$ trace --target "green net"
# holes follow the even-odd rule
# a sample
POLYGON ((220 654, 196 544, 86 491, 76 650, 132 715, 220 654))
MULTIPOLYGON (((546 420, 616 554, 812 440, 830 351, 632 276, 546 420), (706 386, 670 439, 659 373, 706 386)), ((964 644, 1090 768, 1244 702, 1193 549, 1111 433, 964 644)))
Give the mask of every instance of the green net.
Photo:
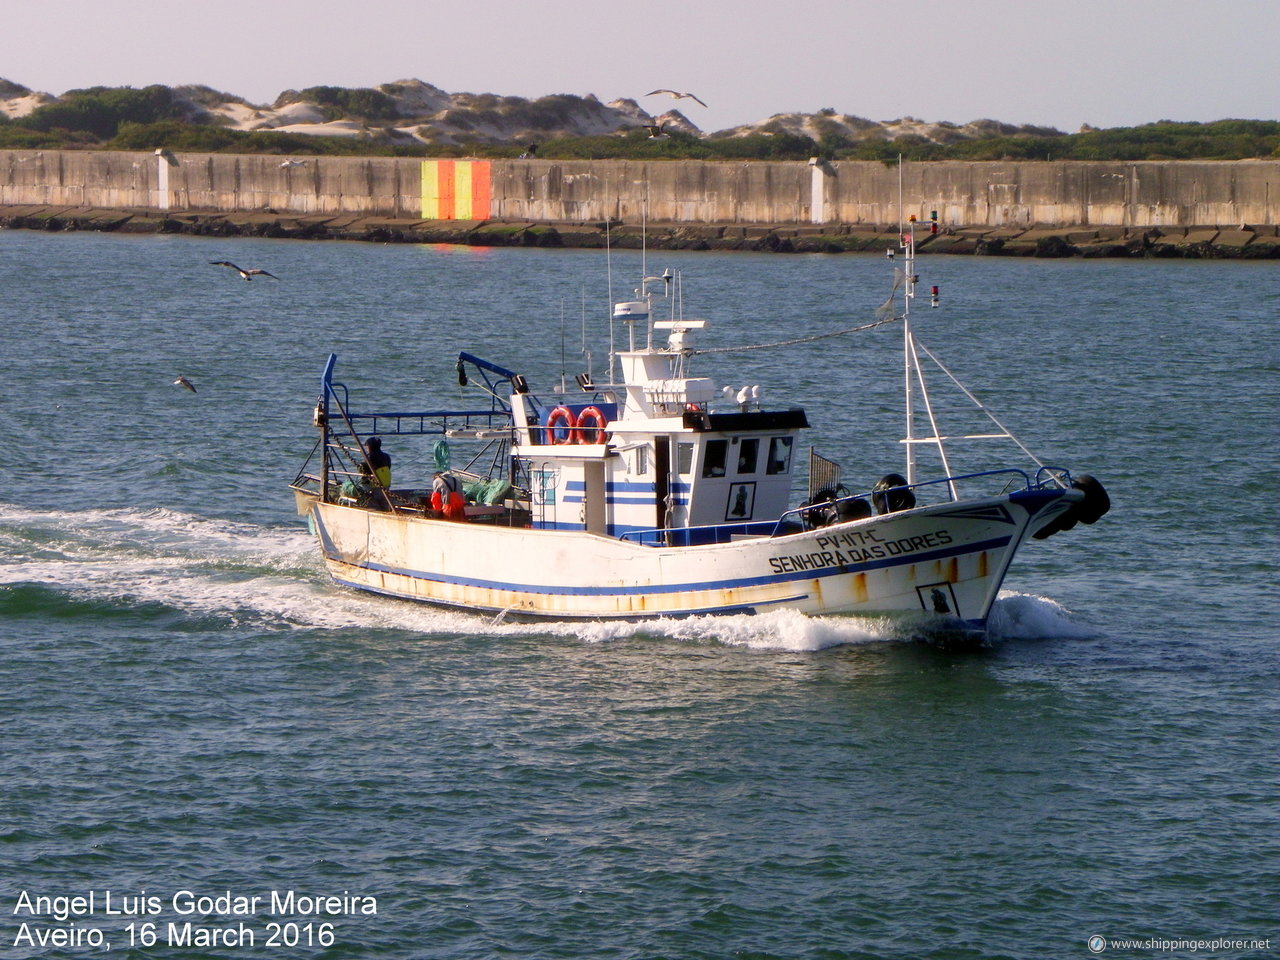
POLYGON ((435 442, 433 448, 433 456, 437 471, 447 471, 450 467, 450 451, 449 446, 446 440, 440 439, 435 442))

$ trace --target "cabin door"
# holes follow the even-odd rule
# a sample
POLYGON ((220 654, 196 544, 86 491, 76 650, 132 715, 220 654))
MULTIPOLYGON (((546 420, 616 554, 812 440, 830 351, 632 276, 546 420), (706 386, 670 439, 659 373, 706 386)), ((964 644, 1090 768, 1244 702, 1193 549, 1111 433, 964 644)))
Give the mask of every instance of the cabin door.
POLYGON ((605 462, 586 462, 584 466, 584 524, 587 532, 605 535, 607 527, 605 481, 605 462))
POLYGON ((670 490, 671 444, 670 437, 656 437, 655 442, 655 495, 656 517, 655 528, 666 529, 668 525, 668 501, 670 490))

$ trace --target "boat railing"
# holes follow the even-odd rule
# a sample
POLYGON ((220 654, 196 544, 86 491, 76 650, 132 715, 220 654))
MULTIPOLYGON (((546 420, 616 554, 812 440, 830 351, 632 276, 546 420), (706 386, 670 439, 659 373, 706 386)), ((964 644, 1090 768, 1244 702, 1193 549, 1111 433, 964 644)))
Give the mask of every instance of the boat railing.
POLYGON ((1065 489, 1073 486, 1070 471, 1065 468, 1050 466, 1041 466, 1036 475, 1036 488, 1042 488, 1048 486, 1052 486, 1065 489))
POLYGON ((875 489, 867 492, 809 504, 786 511, 776 520, 670 528, 652 528, 623 532, 618 538, 648 546, 696 546, 727 543, 739 538, 775 537, 829 525, 849 519, 860 519, 910 508, 903 506, 894 507, 904 492, 914 493, 927 488, 945 488, 948 502, 955 483, 962 481, 1004 478, 1003 493, 1016 486, 1029 491, 1048 485, 1058 486, 1069 483, 1068 472, 1060 468, 1043 468, 1034 479, 1020 467, 999 469, 875 489), (847 509, 856 506, 861 510, 847 509))
POLYGON ((480 427, 493 428, 495 419, 501 418, 503 427, 509 426, 509 415, 504 411, 480 410, 441 410, 413 412, 346 412, 346 420, 368 426, 364 434, 403 435, 423 435, 438 434, 443 435, 452 430, 474 430, 480 427))
POLYGON ((346 421, 353 431, 357 422, 370 428, 361 432, 367 435, 377 434, 402 435, 444 434, 450 430, 474 430, 481 426, 492 429, 496 420, 504 427, 510 427, 509 409, 496 403, 483 410, 375 411, 359 412, 352 410, 349 391, 345 383, 331 379, 336 356, 331 355, 322 381, 324 393, 336 403, 340 420, 346 421))
POLYGON ((648 546, 697 546, 728 543, 741 538, 763 538, 771 535, 775 525, 775 521, 749 521, 740 523, 664 528, 651 528, 627 531, 619 535, 619 539, 635 542, 648 546))
POLYGON ((953 492, 958 482, 985 479, 990 480, 1003 477, 1005 481, 999 493, 1006 493, 1017 484, 1026 490, 1038 489, 1048 484, 1059 486, 1066 471, 1059 468, 1042 468, 1034 479, 1023 469, 1012 467, 892 486, 878 487, 870 491, 804 505, 784 512, 776 521, 771 536, 779 536, 833 523, 902 511, 916 505, 915 495, 918 491, 935 488, 944 488, 947 494, 944 502, 954 502, 953 492), (895 501, 900 505, 904 494, 910 494, 910 506, 895 506, 895 501))
MULTIPOLYGON (((358 496, 354 491, 364 491, 365 481, 373 472, 366 458, 366 441, 373 436, 412 436, 467 437, 485 441, 484 450, 511 435, 509 410, 492 406, 488 409, 444 409, 424 411, 352 411, 349 406, 349 395, 345 385, 331 380, 332 357, 323 383, 326 393, 316 411, 316 421, 325 431, 295 480, 295 488, 311 492, 326 499, 358 496), (319 450, 323 450, 324 467, 321 474, 308 473, 308 468, 319 450)), ((379 491, 386 508, 396 510, 388 491, 379 491)))

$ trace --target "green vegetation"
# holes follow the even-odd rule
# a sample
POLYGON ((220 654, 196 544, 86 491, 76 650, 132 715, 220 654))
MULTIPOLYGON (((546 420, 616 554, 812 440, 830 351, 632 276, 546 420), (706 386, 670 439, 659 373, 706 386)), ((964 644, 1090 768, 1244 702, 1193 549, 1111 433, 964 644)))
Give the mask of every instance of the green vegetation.
POLYGON ((1003 136, 954 142, 945 146, 921 141, 865 143, 835 151, 835 156, 844 159, 893 159, 899 154, 911 160, 1066 160, 1089 161, 1189 160, 1233 160, 1257 158, 1280 158, 1280 121, 1224 120, 1204 124, 1164 121, 1136 127, 1092 130, 1072 135, 1003 136))
MULTIPOLYGON (((329 156, 411 156, 426 155, 419 149, 389 145, 370 140, 280 132, 269 130, 242 132, 219 126, 163 122, 148 124, 123 123, 116 136, 106 143, 91 145, 96 149, 143 151, 165 148, 175 152, 329 156)), ((5 127, 0 126, 0 147, 8 146, 5 127)))
POLYGON ((515 97, 499 97, 492 95, 480 95, 472 98, 467 108, 450 110, 448 114, 449 121, 462 127, 505 126, 549 131, 571 125, 575 117, 581 115, 586 103, 582 98, 569 95, 554 95, 531 100, 515 97))
POLYGON ((123 122, 147 123, 184 118, 188 108, 166 86, 153 85, 142 89, 97 87, 70 91, 59 100, 36 108, 32 113, 10 124, 49 134, 57 133, 70 139, 83 141, 86 134, 103 142, 111 140, 123 122))
MULTIPOLYGON (((817 139, 792 134, 776 123, 748 136, 713 135, 700 138, 677 132, 653 139, 642 128, 613 135, 554 138, 551 132, 569 127, 592 108, 601 109, 593 100, 562 94, 530 100, 486 94, 468 96, 465 107, 450 110, 449 120, 459 128, 475 131, 476 142, 448 145, 411 143, 390 129, 398 117, 395 99, 381 90, 323 86, 282 93, 275 108, 299 101, 318 104, 327 119, 356 118, 369 127, 367 136, 333 137, 229 129, 224 119, 205 109, 232 98, 202 87, 169 88, 155 84, 141 89, 95 87, 68 93, 16 120, 0 116, 0 148, 144 150, 257 154, 516 157, 527 150, 528 143, 492 144, 479 139, 484 128, 514 128, 546 132, 548 139, 537 143, 536 156, 546 159, 606 159, 803 160, 816 156, 831 160, 1013 160, 1228 160, 1280 157, 1280 121, 1233 120, 1202 123, 1163 121, 1142 126, 1066 134, 1047 128, 1013 128, 992 122, 989 136, 966 139, 958 127, 946 125, 944 144, 913 135, 892 140, 853 139, 835 119, 835 109, 825 108, 813 119, 817 139)), ((19 96, 25 89, 0 79, 0 92, 19 96)))
POLYGON ((290 91, 278 98, 274 106, 278 109, 291 103, 301 102, 314 103, 324 111, 326 122, 351 118, 369 121, 393 121, 398 115, 395 100, 382 91, 368 88, 351 89, 331 86, 315 86, 296 92, 290 91))
POLYGON ((624 134, 554 139, 538 146, 537 156, 549 159, 622 159, 647 160, 666 159, 739 160, 791 160, 806 159, 815 154, 815 142, 808 138, 784 134, 756 134, 744 137, 700 138, 685 133, 675 132, 661 138, 651 138, 643 129, 624 134))

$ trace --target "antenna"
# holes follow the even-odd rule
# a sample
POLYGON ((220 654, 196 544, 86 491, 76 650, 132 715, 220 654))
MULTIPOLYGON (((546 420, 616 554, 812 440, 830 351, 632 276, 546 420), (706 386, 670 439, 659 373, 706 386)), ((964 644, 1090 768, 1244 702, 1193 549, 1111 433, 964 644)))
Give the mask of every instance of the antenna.
POLYGON ((587 345, 587 315, 585 285, 580 285, 581 311, 581 353, 586 359, 588 380, 594 382, 592 366, 592 354, 587 345))
MULTIPOLYGON (((899 154, 899 195, 898 199, 901 247, 904 253, 903 296, 903 308, 901 316, 904 334, 904 383, 906 426, 905 438, 907 483, 916 483, 917 464, 916 447, 921 443, 935 444, 945 477, 951 478, 951 471, 944 442, 939 427, 917 350, 924 349, 915 339, 911 324, 911 305, 915 297, 919 277, 915 272, 915 257, 916 253, 915 232, 917 217, 913 213, 904 218, 903 179, 903 160, 899 154), (917 395, 932 431, 931 437, 917 437, 914 432, 915 404, 917 395)), ((948 487, 952 500, 959 499, 954 480, 948 479, 948 487)), ((935 285, 931 290, 931 306, 938 306, 938 289, 935 285)), ((931 215, 931 233, 937 232, 937 216, 935 210, 931 215)))
POLYGON ((649 183, 647 171, 643 182, 645 188, 643 201, 641 205, 642 219, 642 255, 641 276, 648 276, 647 263, 647 212, 649 200, 649 183))
POLYGON ((566 363, 565 340, 565 304, 562 298, 560 305, 560 349, 561 371, 559 388, 561 393, 566 392, 566 363))
POLYGON ((648 304, 646 322, 647 327, 646 346, 647 350, 653 350, 653 336, 654 332, 653 319, 653 296, 648 290, 648 277, 646 271, 645 278, 642 282, 642 293, 644 301, 648 304))
POLYGON ((897 158, 898 166, 898 215, 899 233, 900 235, 904 232, 903 213, 903 156, 899 153, 897 158))
POLYGON ((910 319, 910 304, 912 297, 914 273, 914 232, 909 233, 904 220, 903 158, 898 154, 898 194, 897 198, 900 242, 904 255, 903 298, 902 322, 903 326, 904 400, 906 423, 905 445, 906 449, 906 469, 908 485, 915 482, 916 462, 913 425, 914 417, 913 389, 914 385, 913 362, 915 354, 910 319))
POLYGON ((606 312, 609 319, 609 383, 616 382, 615 373, 616 351, 615 347, 613 310, 615 301, 612 290, 611 245, 611 218, 606 217, 606 253, 607 275, 607 307, 606 312))

